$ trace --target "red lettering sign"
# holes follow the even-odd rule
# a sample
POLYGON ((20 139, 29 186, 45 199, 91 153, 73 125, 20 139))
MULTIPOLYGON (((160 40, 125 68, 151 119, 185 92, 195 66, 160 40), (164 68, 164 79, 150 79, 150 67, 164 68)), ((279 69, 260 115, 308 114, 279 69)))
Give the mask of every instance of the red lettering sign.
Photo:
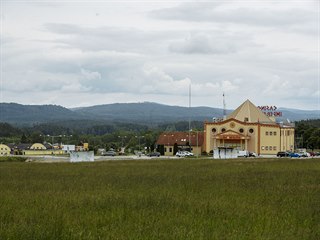
POLYGON ((258 106, 258 107, 263 113, 269 117, 282 117, 282 112, 278 111, 275 110, 279 109, 275 106, 258 106))

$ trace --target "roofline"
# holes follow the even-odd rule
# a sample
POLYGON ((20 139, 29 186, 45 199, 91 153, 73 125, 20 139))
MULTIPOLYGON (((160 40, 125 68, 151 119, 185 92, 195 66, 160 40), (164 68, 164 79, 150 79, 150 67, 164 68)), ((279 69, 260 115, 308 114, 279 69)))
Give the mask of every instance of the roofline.
POLYGON ((232 121, 245 125, 257 125, 264 126, 275 127, 280 128, 280 127, 277 123, 271 124, 267 123, 255 122, 257 123, 243 122, 233 118, 229 118, 231 119, 224 120, 220 122, 204 122, 205 127, 207 125, 222 125, 227 123, 231 121, 232 121))

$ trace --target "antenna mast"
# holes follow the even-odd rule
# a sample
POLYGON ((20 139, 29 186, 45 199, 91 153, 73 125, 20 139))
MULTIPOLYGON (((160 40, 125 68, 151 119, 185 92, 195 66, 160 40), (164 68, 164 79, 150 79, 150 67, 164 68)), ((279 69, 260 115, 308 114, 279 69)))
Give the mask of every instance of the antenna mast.
POLYGON ((223 93, 223 120, 226 120, 226 108, 225 95, 223 91, 223 93))
MULTIPOLYGON (((189 140, 189 145, 190 147, 191 148, 191 141, 190 143, 191 139, 191 135, 190 137, 191 133, 191 82, 189 85, 189 134, 188 132, 189 140)), ((190 151, 192 150, 190 149, 190 151)))

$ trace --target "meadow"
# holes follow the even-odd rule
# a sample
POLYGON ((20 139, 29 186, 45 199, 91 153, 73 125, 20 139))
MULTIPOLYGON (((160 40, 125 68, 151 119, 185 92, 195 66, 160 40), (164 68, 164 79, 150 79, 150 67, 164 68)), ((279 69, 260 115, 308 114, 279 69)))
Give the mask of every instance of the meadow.
POLYGON ((320 159, 245 159, 227 160, 199 159, 157 160, 140 161, 112 161, 88 163, 70 163, 0 162, 0 239, 55 239, 184 239, 320 239, 320 159))

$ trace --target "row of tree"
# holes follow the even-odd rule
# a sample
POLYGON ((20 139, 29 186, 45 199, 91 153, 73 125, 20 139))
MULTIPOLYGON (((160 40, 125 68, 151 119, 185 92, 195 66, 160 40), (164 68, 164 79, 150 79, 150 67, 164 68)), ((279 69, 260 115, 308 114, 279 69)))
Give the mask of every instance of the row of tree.
MULTIPOLYGON (((145 147, 149 150, 153 150, 159 134, 164 131, 187 131, 189 127, 188 121, 181 121, 183 122, 168 123, 151 128, 147 126, 137 124, 119 123, 108 124, 98 123, 93 124, 89 122, 59 123, 36 124, 31 127, 16 127, 6 123, 0 123, 0 142, 5 143, 20 143, 51 142, 77 145, 83 142, 88 142, 92 149, 96 150, 99 148, 111 149, 109 148, 118 149, 124 147, 137 150, 145 147)), ((295 135, 296 148, 320 149, 320 119, 315 120, 307 120, 296 122, 295 135)), ((203 127, 203 122, 192 122, 191 125, 193 129, 201 130, 203 127)))
MULTIPOLYGON (((63 123, 58 122, 41 124, 35 124, 30 127, 16 127, 6 123, 0 123, 0 142, 5 143, 42 143, 46 142, 51 143, 59 143, 79 145, 85 142, 89 143, 89 148, 96 151, 100 148, 107 149, 120 149, 123 147, 130 151, 147 149, 147 151, 153 151, 155 148, 156 142, 161 132, 166 131, 187 131, 189 124, 187 121, 159 125, 153 128, 144 125, 125 123, 104 124, 100 122, 80 121, 73 122, 63 123)), ((190 122, 194 129, 199 129, 203 126, 203 122, 190 122)))
POLYGON ((305 120, 297 122, 296 123, 295 129, 296 147, 300 148, 304 148, 311 149, 313 152, 315 149, 319 150, 320 148, 320 119, 315 119, 317 120, 305 120))

